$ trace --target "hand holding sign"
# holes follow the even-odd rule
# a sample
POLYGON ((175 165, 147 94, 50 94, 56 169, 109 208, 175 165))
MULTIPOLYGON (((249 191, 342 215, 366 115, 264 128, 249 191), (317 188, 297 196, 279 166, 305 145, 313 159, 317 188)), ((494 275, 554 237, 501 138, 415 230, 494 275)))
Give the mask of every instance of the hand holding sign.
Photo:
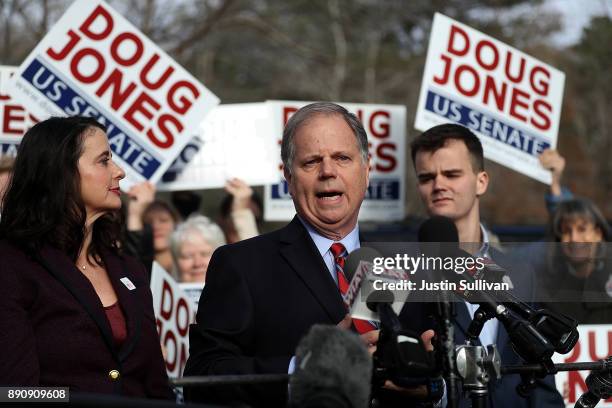
POLYGON ((545 149, 539 157, 540 164, 545 168, 551 171, 552 175, 551 193, 556 196, 561 195, 561 179, 565 166, 565 158, 559 154, 558 150, 550 149, 545 149))

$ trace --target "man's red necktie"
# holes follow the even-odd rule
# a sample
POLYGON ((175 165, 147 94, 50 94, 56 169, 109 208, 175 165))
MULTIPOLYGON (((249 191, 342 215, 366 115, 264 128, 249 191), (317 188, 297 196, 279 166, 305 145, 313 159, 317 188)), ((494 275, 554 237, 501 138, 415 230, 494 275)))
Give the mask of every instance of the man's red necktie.
MULTIPOLYGON (((344 272, 344 268, 346 260, 347 253, 346 249, 342 243, 335 243, 331 245, 330 250, 334 257, 334 265, 337 276, 338 286, 340 293, 344 299, 349 287, 349 283, 344 272)), ((356 331, 361 334, 377 329, 369 321, 360 319, 352 319, 353 326, 355 327, 356 331)), ((344 304, 349 309, 350 305, 344 304)))

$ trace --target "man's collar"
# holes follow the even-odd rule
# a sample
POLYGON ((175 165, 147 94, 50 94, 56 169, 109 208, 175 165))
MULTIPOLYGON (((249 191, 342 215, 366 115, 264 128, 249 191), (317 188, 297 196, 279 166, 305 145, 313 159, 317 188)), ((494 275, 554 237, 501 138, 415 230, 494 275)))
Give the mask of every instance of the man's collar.
POLYGON ((349 254, 360 247, 359 236, 359 228, 357 223, 352 231, 340 240, 339 241, 335 241, 323 236, 319 233, 306 221, 298 215, 298 218, 303 224, 321 255, 326 253, 334 242, 339 242, 343 244, 349 254))
POLYGON ((479 256, 488 257, 489 249, 490 248, 489 235, 487 230, 482 223, 480 223, 480 227, 482 238, 482 244, 479 249, 478 254, 479 256))

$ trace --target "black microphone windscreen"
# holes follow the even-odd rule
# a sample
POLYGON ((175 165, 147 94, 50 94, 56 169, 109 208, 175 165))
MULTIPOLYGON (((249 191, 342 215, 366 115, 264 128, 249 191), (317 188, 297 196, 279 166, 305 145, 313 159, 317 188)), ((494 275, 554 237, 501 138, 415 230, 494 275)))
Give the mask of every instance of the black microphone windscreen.
POLYGON ((291 407, 300 408, 314 406, 334 408, 368 408, 372 370, 372 360, 365 346, 357 334, 334 326, 314 325, 298 345, 296 352, 296 368, 290 379, 289 401, 291 407))
POLYGON ((458 242, 459 240, 457 228, 452 220, 446 217, 440 216, 433 216, 421 224, 418 233, 418 242, 458 242))

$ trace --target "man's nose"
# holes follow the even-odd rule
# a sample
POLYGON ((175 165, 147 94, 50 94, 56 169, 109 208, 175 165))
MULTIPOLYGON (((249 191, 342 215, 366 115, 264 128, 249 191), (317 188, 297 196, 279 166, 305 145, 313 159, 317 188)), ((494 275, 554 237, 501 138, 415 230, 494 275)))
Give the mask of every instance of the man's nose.
POLYGON ((436 175, 433 179, 433 187, 434 191, 446 190, 446 185, 444 179, 441 175, 436 175))
POLYGON ((331 158, 325 158, 321 161, 320 170, 319 168, 320 175, 319 173, 320 178, 327 178, 334 177, 337 175, 337 171, 336 166, 334 162, 331 158))

